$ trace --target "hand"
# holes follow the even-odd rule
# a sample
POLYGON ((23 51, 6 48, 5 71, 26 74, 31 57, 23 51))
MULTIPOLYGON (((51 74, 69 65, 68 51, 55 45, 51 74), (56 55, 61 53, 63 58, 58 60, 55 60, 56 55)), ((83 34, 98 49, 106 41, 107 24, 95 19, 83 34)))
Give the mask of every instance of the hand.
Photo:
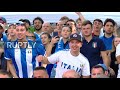
POLYGON ((114 76, 115 74, 114 70, 113 69, 109 67, 110 68, 108 68, 111 75, 114 76))
POLYGON ((75 12, 79 17, 81 14, 81 12, 75 12))
POLYGON ((18 76, 14 76, 13 78, 20 78, 18 76))
POLYGON ((56 38, 58 37, 56 36, 51 39, 51 43, 54 44, 58 42, 60 38, 56 38))
POLYGON ((36 58, 38 62, 42 62, 42 61, 44 58, 44 56, 40 55, 36 57, 36 58))

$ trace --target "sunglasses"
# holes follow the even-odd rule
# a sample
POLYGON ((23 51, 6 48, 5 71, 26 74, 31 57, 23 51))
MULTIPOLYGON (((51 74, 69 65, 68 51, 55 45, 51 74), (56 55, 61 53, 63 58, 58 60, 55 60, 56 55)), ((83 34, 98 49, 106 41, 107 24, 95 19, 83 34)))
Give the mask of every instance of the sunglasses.
POLYGON ((35 38, 35 36, 25 36, 28 38, 35 38))
POLYGON ((5 22, 1 20, 0 19, 0 23, 4 24, 5 22))

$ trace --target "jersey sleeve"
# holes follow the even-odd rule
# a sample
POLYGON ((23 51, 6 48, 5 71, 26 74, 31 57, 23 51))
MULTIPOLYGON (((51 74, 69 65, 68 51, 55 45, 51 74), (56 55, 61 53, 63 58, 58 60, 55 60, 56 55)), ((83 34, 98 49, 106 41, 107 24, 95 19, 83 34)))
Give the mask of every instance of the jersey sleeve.
POLYGON ((86 60, 86 61, 83 68, 82 73, 83 76, 90 76, 90 66, 88 60, 86 60))
POLYGON ((37 48, 36 48, 38 55, 44 55, 45 54, 45 50, 43 46, 44 45, 39 44, 41 45, 37 45, 37 48))
POLYGON ((7 60, 11 60, 11 55, 10 48, 7 48, 7 45, 5 43, 4 48, 4 58, 7 60))
POLYGON ((7 36, 4 32, 3 37, 3 41, 6 42, 8 41, 7 36))
POLYGON ((60 51, 57 52, 48 57, 48 61, 53 64, 54 64, 59 61, 59 58, 62 52, 60 51))

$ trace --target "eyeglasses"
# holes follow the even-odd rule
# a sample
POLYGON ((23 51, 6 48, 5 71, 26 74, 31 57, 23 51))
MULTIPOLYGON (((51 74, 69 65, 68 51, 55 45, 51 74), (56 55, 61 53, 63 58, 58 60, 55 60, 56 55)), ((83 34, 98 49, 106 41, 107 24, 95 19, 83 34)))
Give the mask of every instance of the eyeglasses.
POLYGON ((69 26, 69 24, 64 24, 63 27, 69 26))
POLYGON ((26 24, 23 23, 12 23, 8 25, 9 27, 13 25, 16 26, 22 26, 26 24))

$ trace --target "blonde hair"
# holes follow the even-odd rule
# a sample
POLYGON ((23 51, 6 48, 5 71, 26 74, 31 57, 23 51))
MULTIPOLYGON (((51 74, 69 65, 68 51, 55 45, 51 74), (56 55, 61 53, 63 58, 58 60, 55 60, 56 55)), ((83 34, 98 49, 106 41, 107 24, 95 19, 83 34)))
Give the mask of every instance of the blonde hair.
POLYGON ((120 37, 120 25, 116 30, 116 36, 119 37, 120 37))
POLYGON ((115 36, 113 40, 112 41, 112 48, 111 52, 113 52, 117 49, 116 48, 114 44, 115 38, 120 38, 120 36, 115 36))

